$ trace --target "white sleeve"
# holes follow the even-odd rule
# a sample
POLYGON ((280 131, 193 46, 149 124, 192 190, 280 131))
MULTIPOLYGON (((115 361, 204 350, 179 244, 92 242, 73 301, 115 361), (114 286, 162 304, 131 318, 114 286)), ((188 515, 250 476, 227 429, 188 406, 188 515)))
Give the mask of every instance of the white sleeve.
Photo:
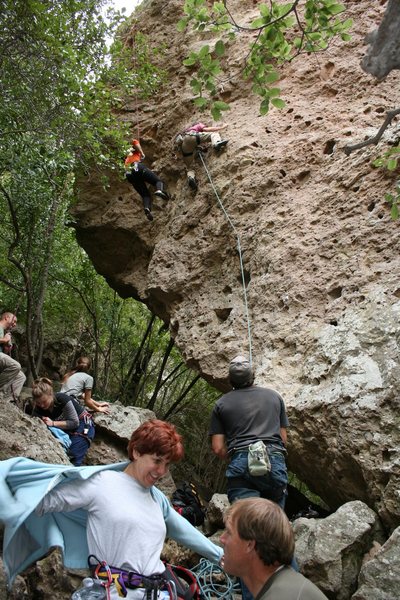
POLYGON ((45 496, 36 508, 36 513, 40 516, 46 513, 55 512, 70 512, 80 508, 89 509, 91 504, 95 499, 96 495, 100 493, 97 484, 98 477, 96 474, 85 480, 80 479, 70 482, 62 483, 58 485, 45 496))

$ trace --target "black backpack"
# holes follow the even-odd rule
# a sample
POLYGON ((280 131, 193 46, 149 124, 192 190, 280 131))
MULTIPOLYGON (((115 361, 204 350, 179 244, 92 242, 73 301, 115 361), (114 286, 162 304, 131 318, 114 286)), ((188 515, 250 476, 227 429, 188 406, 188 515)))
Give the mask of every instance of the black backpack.
POLYGON ((172 505, 175 510, 190 522, 194 526, 202 525, 204 523, 205 515, 205 510, 198 493, 193 483, 182 482, 172 495, 172 505))

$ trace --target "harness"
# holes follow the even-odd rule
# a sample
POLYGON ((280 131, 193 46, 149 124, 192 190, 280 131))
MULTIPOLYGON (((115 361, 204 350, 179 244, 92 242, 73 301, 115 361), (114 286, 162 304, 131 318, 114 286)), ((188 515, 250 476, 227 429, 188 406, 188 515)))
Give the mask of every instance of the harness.
POLYGON ((78 431, 73 432, 69 432, 69 436, 79 436, 83 437, 88 440, 89 444, 91 440, 88 436, 89 431, 92 426, 94 427, 94 423, 92 418, 92 414, 85 410, 79 415, 79 420, 80 422, 78 427, 78 431), (83 430, 79 431, 81 429, 83 424, 83 430))
POLYGON ((107 589, 114 583, 119 596, 125 598, 127 595, 127 589, 145 588, 146 592, 146 600, 156 600, 158 595, 158 591, 162 589, 167 589, 170 593, 171 599, 176 598, 176 594, 171 593, 164 575, 160 574, 145 576, 133 571, 128 571, 107 565, 104 561, 100 562, 94 555, 89 555, 88 560, 89 568, 93 577, 98 579, 103 582, 107 589), (95 560, 97 564, 93 563, 95 560))

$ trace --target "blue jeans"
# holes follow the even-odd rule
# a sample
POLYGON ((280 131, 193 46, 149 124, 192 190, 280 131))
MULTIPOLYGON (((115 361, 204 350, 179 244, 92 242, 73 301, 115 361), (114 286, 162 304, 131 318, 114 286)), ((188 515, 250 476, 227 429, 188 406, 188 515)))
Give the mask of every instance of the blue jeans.
POLYGON ((281 452, 276 452, 272 451, 269 455, 271 466, 271 471, 267 475, 261 476, 251 476, 248 470, 248 451, 239 452, 233 455, 232 459, 226 471, 227 483, 227 490, 228 498, 231 504, 234 500, 252 497, 262 497, 274 501, 283 509, 286 501, 288 479, 285 458, 281 452), (235 482, 233 478, 240 478, 241 482, 235 482), (249 482, 249 487, 245 487, 245 482, 249 482))
POLYGON ((74 466, 81 466, 84 459, 89 449, 91 441, 95 436, 95 428, 93 424, 86 424, 84 420, 80 420, 79 426, 75 433, 70 434, 71 445, 67 452, 68 455, 71 461, 74 466), (83 433, 86 428, 88 429, 86 434, 83 433))
MULTIPOLYGON (((236 500, 253 497, 262 497, 275 502, 283 509, 286 501, 288 480, 285 459, 284 455, 280 452, 270 452, 269 457, 271 465, 271 472, 264 476, 251 476, 248 470, 248 452, 244 451, 235 453, 226 471, 227 483, 227 491, 229 502, 232 503, 236 500), (240 478, 241 482, 237 485, 233 478, 240 478), (243 487, 247 481, 250 487, 243 487)), ((245 585, 241 579, 242 600, 253 600, 253 596, 245 585)), ((295 557, 293 557, 291 566, 297 571, 299 570, 295 557)))

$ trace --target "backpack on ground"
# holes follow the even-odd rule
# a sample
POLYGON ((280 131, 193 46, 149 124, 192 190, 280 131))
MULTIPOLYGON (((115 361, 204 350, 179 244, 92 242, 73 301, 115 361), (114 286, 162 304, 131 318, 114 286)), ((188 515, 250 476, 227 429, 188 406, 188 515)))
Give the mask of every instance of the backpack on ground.
POLYGON ((205 519, 205 510, 198 493, 193 483, 186 482, 182 482, 172 495, 172 504, 173 508, 193 525, 197 526, 203 524, 205 519))

